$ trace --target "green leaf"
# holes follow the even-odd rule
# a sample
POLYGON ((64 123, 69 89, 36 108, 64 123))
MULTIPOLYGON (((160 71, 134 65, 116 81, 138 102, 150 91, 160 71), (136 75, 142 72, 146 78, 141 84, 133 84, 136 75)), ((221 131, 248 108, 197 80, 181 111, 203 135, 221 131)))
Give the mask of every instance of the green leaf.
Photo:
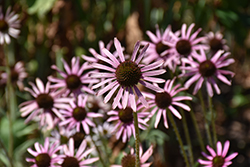
POLYGON ((28 9, 28 13, 32 15, 33 14, 37 14, 39 18, 43 18, 45 15, 46 14, 51 10, 53 6, 56 1, 57 0, 36 0, 34 4, 28 9))

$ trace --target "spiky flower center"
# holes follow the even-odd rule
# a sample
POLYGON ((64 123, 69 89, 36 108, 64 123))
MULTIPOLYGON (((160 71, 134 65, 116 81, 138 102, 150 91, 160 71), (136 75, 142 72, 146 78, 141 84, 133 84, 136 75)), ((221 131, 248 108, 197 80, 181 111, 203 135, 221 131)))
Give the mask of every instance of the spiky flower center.
POLYGON ((222 167, 224 165, 225 159, 221 156, 217 156, 215 157, 214 157, 212 161, 213 163, 213 167, 222 167))
POLYGON ((214 38, 210 40, 209 43, 210 47, 213 52, 215 52, 221 49, 223 49, 223 45, 221 40, 216 38, 214 38))
POLYGON ((4 19, 0 20, 0 31, 3 32, 7 32, 9 28, 9 27, 8 23, 4 20, 2 20, 4 19))
POLYGON ((136 85, 139 81, 142 75, 141 71, 137 64, 134 62, 130 60, 129 60, 122 62, 117 68, 115 74, 116 74, 116 78, 118 82, 121 86, 130 87, 136 85))
POLYGON ((67 88, 71 90, 74 90, 80 87, 82 83, 79 76, 72 74, 70 75, 66 78, 66 80, 67 88))
POLYGON ((11 82, 13 82, 13 83, 18 81, 19 75, 19 74, 16 70, 12 69, 11 72, 10 77, 11 75, 11 82))
POLYGON ((120 109, 119 111, 119 115, 118 113, 119 118, 123 123, 128 124, 133 122, 133 110, 129 107, 124 108, 126 109, 120 109))
POLYGON ((51 157, 46 153, 42 153, 38 155, 35 157, 35 164, 39 167, 50 167, 51 157))
POLYGON ((85 134, 81 132, 76 132, 72 137, 74 140, 74 148, 79 148, 80 144, 81 144, 85 137, 85 134))
POLYGON ((73 116, 75 120, 79 122, 85 119, 87 115, 87 113, 85 109, 86 108, 81 107, 77 107, 73 109, 73 116))
POLYGON ((179 40, 176 44, 176 49, 179 54, 186 56, 190 54, 192 49, 192 47, 190 41, 183 39, 181 40, 179 40))
POLYGON ((63 162, 61 166, 62 167, 80 167, 79 162, 75 157, 71 157, 67 156, 68 157, 65 157, 63 162))
POLYGON ((161 93, 156 93, 155 96, 155 102, 158 107, 162 109, 166 109, 172 102, 172 98, 170 94, 167 92, 163 92, 161 93))
POLYGON ((121 163, 122 167, 135 167, 135 163, 136 159, 135 160, 135 155, 127 154, 129 155, 126 155, 122 158, 121 163))
POLYGON ((204 77, 209 77, 215 74, 216 70, 216 68, 213 62, 209 60, 207 60, 203 61, 201 64, 200 62, 199 70, 200 74, 204 77))
POLYGON ((163 52, 169 49, 169 46, 168 45, 164 45, 161 41, 157 43, 156 46, 156 50, 159 55, 163 52))
POLYGON ((39 94, 36 99, 37 105, 38 103, 39 108, 47 109, 51 109, 52 108, 54 104, 54 100, 53 99, 50 95, 46 93, 41 93, 43 94, 39 94))

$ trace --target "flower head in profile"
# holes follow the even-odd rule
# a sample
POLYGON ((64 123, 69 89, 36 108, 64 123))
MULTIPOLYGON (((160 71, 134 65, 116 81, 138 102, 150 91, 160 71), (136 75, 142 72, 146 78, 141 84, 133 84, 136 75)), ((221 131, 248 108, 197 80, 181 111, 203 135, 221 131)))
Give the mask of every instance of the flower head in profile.
MULTIPOLYGON (((12 68, 11 66, 10 73, 10 77, 12 84, 17 85, 20 90, 23 90, 24 86, 23 84, 23 80, 27 77, 28 74, 25 71, 24 65, 23 62, 17 62, 12 68)), ((1 78, 7 82, 8 78, 8 74, 4 72, 4 73, 1 74, 1 78)))
POLYGON ((60 163, 61 167, 86 167, 99 160, 100 159, 96 157, 94 158, 88 158, 90 153, 94 150, 94 148, 88 149, 86 149, 87 144, 86 140, 83 140, 80 145, 76 153, 75 152, 74 142, 73 138, 70 138, 68 144, 63 146, 63 151, 64 155, 60 163))
POLYGON ((71 61, 71 69, 65 60, 62 59, 64 66, 64 70, 65 68, 66 72, 61 71, 57 66, 53 65, 52 66, 51 68, 57 71, 62 77, 63 78, 58 78, 51 76, 48 77, 48 80, 56 84, 51 85, 51 88, 60 89, 61 89, 62 93, 64 93, 67 95, 71 94, 69 93, 75 93, 73 94, 78 95, 82 93, 82 91, 85 92, 92 94, 94 94, 94 91, 89 88, 88 85, 88 84, 92 84, 97 82, 99 81, 95 79, 91 79, 88 74, 89 73, 83 73, 91 67, 89 66, 87 62, 80 66, 80 62, 79 57, 73 57, 71 61))
POLYGON ((36 151, 35 151, 30 148, 27 149, 28 152, 36 158, 26 158, 26 161, 34 163, 31 167, 56 167, 59 165, 57 165, 61 158, 61 156, 59 155, 57 155, 57 153, 61 148, 61 146, 59 146, 59 142, 57 141, 56 141, 52 143, 49 142, 49 138, 47 137, 45 140, 44 145, 42 145, 37 142, 34 145, 36 151))
MULTIPOLYGON (((172 31, 170 26, 167 27, 163 33, 162 34, 157 24, 156 29, 156 34, 154 34, 150 31, 148 31, 146 32, 149 37, 151 41, 151 42, 146 41, 142 41, 143 46, 144 45, 147 45, 149 42, 149 46, 145 54, 145 58, 143 60, 144 63, 148 64, 154 61, 161 60, 165 61, 164 62, 163 67, 169 66, 167 67, 173 71, 175 71, 176 65, 179 64, 179 58, 173 55, 170 51, 171 51, 169 46, 164 43, 163 42, 163 41, 167 41, 170 42, 173 40, 171 35, 172 31)), ((179 36, 180 31, 174 32, 175 36, 179 36)))
MULTIPOLYGON (((121 161, 121 165, 112 165, 109 167, 134 167, 136 162, 136 158, 135 151, 133 148, 130 148, 130 152, 129 154, 125 153, 124 154, 124 155, 121 161)), ((140 163, 140 167, 150 167, 152 163, 153 162, 147 162, 148 158, 149 159, 153 152, 153 146, 152 144, 144 154, 143 155, 143 150, 141 145, 139 148, 139 153, 140 163)))
POLYGON ((149 116, 150 119, 156 112, 157 114, 156 113, 155 129, 158 125, 160 120, 162 115, 163 115, 164 121, 164 125, 167 129, 168 127, 167 116, 168 108, 177 118, 181 119, 182 117, 178 111, 172 106, 177 106, 182 108, 185 110, 190 111, 190 107, 185 104, 179 102, 179 101, 188 100, 192 100, 192 98, 188 96, 177 96, 178 93, 183 91, 187 89, 185 88, 180 88, 181 85, 179 84, 173 86, 175 79, 171 80, 167 80, 164 87, 164 92, 156 93, 157 94, 145 93, 144 92, 145 96, 149 98, 148 103, 149 101, 149 107, 152 108, 151 113, 149 116))
POLYGON ((85 95, 78 95, 78 97, 70 101, 70 106, 65 106, 65 108, 61 110, 61 112, 63 115, 65 119, 65 120, 60 122, 59 125, 62 126, 67 126, 67 129, 71 129, 76 128, 76 129, 79 133, 80 131, 81 124, 83 129, 86 134, 89 134, 90 131, 89 126, 95 127, 95 125, 91 118, 102 117, 103 115, 99 113, 95 113, 91 112, 88 111, 86 106, 87 96, 85 95))
POLYGON ((140 45, 139 40, 136 44, 130 60, 125 60, 122 48, 120 42, 115 37, 114 44, 118 54, 119 60, 109 51, 105 48, 103 48, 103 52, 107 57, 102 56, 100 55, 96 55, 99 59, 111 65, 111 67, 98 63, 94 63, 93 66, 98 69, 105 70, 105 72, 100 72, 90 75, 94 78, 104 78, 106 79, 96 84, 91 88, 96 89, 108 83, 108 85, 98 91, 96 95, 102 95, 107 92, 107 94, 104 99, 104 103, 108 102, 117 90, 117 93, 114 99, 112 107, 115 108, 122 99, 122 104, 124 110, 127 106, 129 100, 132 110, 136 111, 135 93, 137 95, 141 103, 146 106, 148 105, 140 90, 138 89, 137 84, 141 84, 148 88, 153 90, 157 92, 161 92, 162 90, 161 88, 157 87, 152 84, 154 82, 161 83, 165 81, 164 80, 153 76, 156 76, 165 73, 164 69, 156 70, 156 69, 161 66, 163 62, 161 61, 156 62, 149 65, 144 65, 140 64, 143 57, 148 46, 149 45, 145 45, 138 57, 136 58, 140 45))
MULTIPOLYGON (((119 139, 122 135, 122 140, 124 143, 128 140, 129 140, 132 134, 133 134, 135 138, 135 133, 134 120, 132 107, 127 106, 124 110, 120 104, 118 104, 118 110, 112 110, 108 112, 108 116, 109 114, 110 116, 107 121, 107 122, 111 122, 116 121, 116 125, 114 127, 111 133, 116 133, 116 139, 119 139)), ((146 130, 147 126, 148 126, 145 120, 144 119, 150 113, 146 112, 139 112, 137 113, 138 117, 138 127, 143 130, 146 130)))
POLYGON ((209 45, 210 49, 213 52, 211 53, 216 53, 217 51, 222 50, 228 51, 229 49, 230 48, 226 45, 226 41, 227 40, 223 39, 223 34, 219 33, 221 32, 212 33, 214 32, 209 32, 206 36, 206 40, 203 42, 208 45, 209 45))
POLYGON ((62 115, 59 111, 60 108, 63 108, 68 105, 69 98, 60 97, 58 94, 60 94, 59 92, 54 90, 50 90, 50 82, 47 82, 45 87, 42 81, 38 78, 36 80, 36 85, 33 83, 29 83, 32 87, 32 89, 26 87, 23 89, 27 91, 36 99, 28 101, 27 101, 20 104, 20 108, 21 116, 25 118, 28 114, 29 115, 25 122, 27 122, 26 123, 32 120, 37 120, 40 122, 40 126, 47 126, 47 129, 50 129, 54 127, 55 123, 59 121, 64 119, 62 115))
POLYGON ((180 36, 176 36, 175 34, 170 32, 172 39, 169 43, 169 41, 163 41, 164 44, 169 46, 170 47, 169 52, 173 53, 175 57, 181 58, 184 57, 189 57, 187 56, 194 54, 192 53, 200 48, 201 48, 205 50, 208 49, 208 46, 204 44, 202 44, 200 43, 206 39, 206 37, 197 37, 199 33, 201 30, 201 28, 200 28, 192 34, 192 29, 194 28, 195 24, 193 23, 187 29, 187 25, 185 24, 183 24, 181 30, 181 34, 180 36))
POLYGON ((5 43, 8 44, 11 42, 10 36, 17 38, 20 32, 19 27, 20 29, 20 20, 18 19, 18 15, 13 12, 11 12, 11 7, 8 7, 5 16, 2 10, 2 6, 0 6, 0 43, 1 45, 5 43))
POLYGON ((232 164, 231 160, 237 156, 238 154, 237 152, 233 153, 228 156, 226 156, 228 152, 230 144, 230 142, 228 141, 225 142, 224 147, 223 149, 220 141, 218 141, 217 144, 217 152, 211 148, 211 147, 207 145, 207 149, 211 155, 207 155, 206 153, 202 152, 203 156, 208 160, 205 160, 199 159, 198 162, 205 167, 226 167, 232 164))
POLYGON ((217 83, 216 84, 216 79, 218 79, 226 84, 231 85, 231 82, 223 75, 230 75, 232 78, 235 74, 231 71, 219 69, 225 67, 233 63, 234 59, 231 58, 227 59, 230 53, 229 52, 225 52, 222 50, 217 51, 211 58, 212 59, 207 59, 206 55, 203 49, 200 49, 200 54, 196 53, 193 54, 193 58, 194 58, 198 61, 196 61, 192 59, 188 59, 182 60, 189 66, 181 67, 180 66, 181 69, 186 71, 185 73, 180 75, 180 77, 191 76, 193 76, 187 81, 186 81, 184 87, 188 88, 195 82, 197 82, 194 88, 193 93, 194 94, 196 94, 201 87, 204 81, 206 83, 207 91, 210 97, 214 96, 213 95, 213 91, 212 86, 213 86, 217 94, 221 93, 217 83))

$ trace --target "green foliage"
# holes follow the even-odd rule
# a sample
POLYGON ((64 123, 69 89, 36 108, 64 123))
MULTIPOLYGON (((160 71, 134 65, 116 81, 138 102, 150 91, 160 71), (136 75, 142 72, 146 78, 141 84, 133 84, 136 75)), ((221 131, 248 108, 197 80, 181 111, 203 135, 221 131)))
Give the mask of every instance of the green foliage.
POLYGON ((40 19, 41 17, 41 19, 45 17, 45 16, 52 8, 54 4, 57 0, 36 0, 34 4, 28 9, 28 13, 31 14, 37 14, 40 19))

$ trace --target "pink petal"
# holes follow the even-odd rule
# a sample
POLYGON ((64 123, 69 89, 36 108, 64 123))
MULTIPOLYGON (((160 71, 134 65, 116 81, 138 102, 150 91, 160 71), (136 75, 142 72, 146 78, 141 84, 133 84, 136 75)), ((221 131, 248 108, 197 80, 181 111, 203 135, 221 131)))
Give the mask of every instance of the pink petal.
POLYGON ((230 143, 228 140, 224 143, 224 147, 222 152, 222 156, 225 157, 229 149, 230 143))
POLYGON ((168 107, 173 114, 178 118, 181 119, 182 117, 178 111, 171 105, 168 107))
POLYGON ((217 155, 220 156, 221 156, 222 152, 222 146, 221 142, 217 142, 217 155))
POLYGON ((115 39, 114 37, 114 44, 116 49, 118 53, 119 59, 120 57, 121 62, 124 62, 125 60, 121 45, 121 44, 116 37, 115 39))
POLYGON ((140 46, 140 41, 137 41, 134 47, 134 49, 131 57, 131 61, 133 61, 134 62, 138 51, 140 46))

